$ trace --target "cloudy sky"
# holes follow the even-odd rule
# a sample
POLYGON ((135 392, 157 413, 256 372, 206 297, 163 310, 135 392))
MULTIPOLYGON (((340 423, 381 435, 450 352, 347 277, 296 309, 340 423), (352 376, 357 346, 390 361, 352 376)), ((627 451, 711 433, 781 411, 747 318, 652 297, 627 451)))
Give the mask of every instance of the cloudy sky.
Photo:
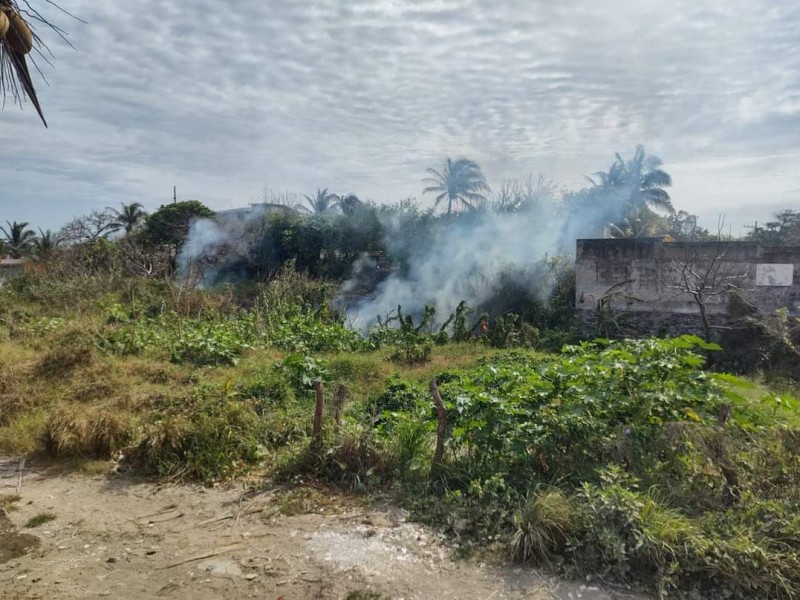
POLYGON ((174 184, 181 199, 196 198, 219 210, 256 200, 265 186, 309 193, 321 186, 383 202, 421 193, 420 178, 448 154, 479 160, 491 184, 539 170, 573 190, 584 185, 583 175, 609 166, 616 151, 629 156, 638 142, 662 158, 675 183, 672 193, 675 206, 698 214, 712 227, 723 212, 735 229, 782 208, 800 209, 800 3, 796 0, 560 0, 259 0, 170 2, 163 0, 60 0, 60 5, 89 23, 74 22, 41 0, 28 0, 71 34, 72 51, 48 31, 39 30, 54 52, 54 68, 41 64, 49 84, 39 81, 40 97, 51 127, 44 130, 32 108, 7 105, 0 115, 0 220, 26 220, 37 226, 57 228, 72 216, 122 202, 141 201, 150 211, 171 199, 174 184))

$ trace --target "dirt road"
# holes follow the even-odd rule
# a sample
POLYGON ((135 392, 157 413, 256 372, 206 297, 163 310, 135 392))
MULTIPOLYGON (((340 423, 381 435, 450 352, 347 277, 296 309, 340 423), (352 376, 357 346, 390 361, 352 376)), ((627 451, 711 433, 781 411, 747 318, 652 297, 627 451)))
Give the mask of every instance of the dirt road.
POLYGON ((272 490, 256 493, 244 493, 241 487, 213 488, 145 483, 123 476, 62 475, 29 463, 20 476, 18 459, 0 460, 0 494, 15 494, 19 486, 17 509, 0 518, 0 599, 115 598, 130 600, 168 598, 192 600, 254 598, 291 600, 311 598, 344 599, 562 599, 608 600, 634 597, 548 578, 530 569, 500 568, 464 561, 454 561, 440 539, 426 528, 407 522, 403 511, 390 506, 368 507, 354 499, 312 490, 272 490), (34 528, 24 526, 31 518, 47 514, 53 519, 34 528))

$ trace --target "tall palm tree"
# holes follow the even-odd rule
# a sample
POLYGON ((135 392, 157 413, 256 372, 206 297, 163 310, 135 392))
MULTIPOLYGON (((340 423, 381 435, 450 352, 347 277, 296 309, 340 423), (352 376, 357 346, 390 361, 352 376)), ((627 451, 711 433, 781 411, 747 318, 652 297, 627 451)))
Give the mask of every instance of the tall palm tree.
POLYGON ((42 259, 49 257, 53 253, 60 243, 61 241, 57 234, 49 229, 45 231, 39 230, 39 235, 33 242, 33 250, 36 257, 42 259))
POLYGON ((29 249, 35 238, 35 233, 30 229, 28 229, 29 222, 11 222, 7 221, 7 229, 1 226, 0 229, 6 238, 6 246, 12 258, 21 258, 25 252, 29 249))
MULTIPOLYGON (((663 188, 672 186, 671 176, 661 168, 663 161, 658 157, 646 154, 644 146, 638 144, 633 158, 626 163, 625 168, 628 177, 634 185, 633 204, 638 210, 646 207, 664 211, 670 213, 674 212, 670 196, 663 188)), ((617 153, 617 160, 622 161, 621 157, 617 153)))
POLYGON ((624 209, 638 211, 648 208, 659 210, 669 213, 675 213, 669 194, 663 188, 671 186, 672 182, 670 175, 660 167, 663 163, 660 158, 646 154, 644 146, 638 145, 632 158, 626 162, 618 152, 615 161, 607 172, 603 171, 594 173, 592 177, 586 177, 596 189, 609 193, 619 195, 625 203, 624 209))
POLYGON ((429 184, 422 193, 436 193, 435 205, 438 206, 446 198, 448 203, 447 215, 452 213, 454 203, 459 204, 468 209, 473 210, 488 200, 482 193, 491 191, 479 166, 476 162, 463 158, 454 161, 448 156, 441 172, 431 168, 426 170, 432 177, 422 179, 423 183, 429 184))
POLYGON ((335 194, 328 191, 328 188, 322 189, 318 188, 315 196, 304 195, 307 205, 301 205, 297 207, 306 212, 318 214, 330 212, 339 204, 339 197, 335 194))
POLYGON ((339 198, 338 202, 338 206, 343 213, 348 216, 352 216, 365 205, 355 194, 349 194, 346 196, 339 198))
POLYGON ((129 204, 121 203, 121 209, 108 208, 115 215, 116 219, 112 226, 115 229, 124 229, 126 234, 130 234, 137 226, 143 223, 147 215, 142 204, 138 202, 134 202, 129 204))

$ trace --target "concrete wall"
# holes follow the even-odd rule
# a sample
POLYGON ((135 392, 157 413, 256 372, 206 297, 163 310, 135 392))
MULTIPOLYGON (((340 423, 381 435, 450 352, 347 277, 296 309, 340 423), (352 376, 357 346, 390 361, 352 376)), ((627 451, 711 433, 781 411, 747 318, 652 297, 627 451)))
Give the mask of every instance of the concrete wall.
POLYGON ((732 290, 736 291, 760 312, 769 313, 784 307, 793 315, 800 315, 800 247, 766 247, 751 242, 672 242, 657 238, 638 239, 600 239, 578 240, 576 260, 576 306, 580 321, 591 328, 595 322, 600 301, 643 333, 677 333, 702 331, 698 305, 689 290, 701 291, 711 321, 721 322, 728 318, 732 290))

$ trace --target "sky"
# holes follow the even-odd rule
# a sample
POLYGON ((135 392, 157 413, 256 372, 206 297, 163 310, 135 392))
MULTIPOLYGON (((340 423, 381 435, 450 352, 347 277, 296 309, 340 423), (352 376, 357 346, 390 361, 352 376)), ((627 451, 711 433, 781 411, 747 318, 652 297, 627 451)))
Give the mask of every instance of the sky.
POLYGON ((702 224, 713 229, 722 213, 734 231, 785 208, 800 209, 800 3, 796 0, 595 0, 586 2, 539 0, 259 0, 170 2, 163 0, 58 0, 62 7, 87 22, 74 21, 43 0, 28 0, 68 33, 73 49, 48 30, 38 29, 53 53, 52 65, 37 61, 48 82, 35 79, 50 128, 44 129, 30 103, 21 108, 8 102, 0 114, 0 221, 28 221, 36 227, 57 229, 73 216, 121 203, 140 202, 150 211, 171 200, 175 185, 179 199, 199 199, 215 210, 256 202, 265 186, 311 194, 319 187, 383 202, 421 195, 426 167, 438 167, 447 156, 476 159, 494 188, 504 179, 539 172, 573 190, 586 185, 585 175, 609 167, 616 151, 628 158, 638 143, 662 158, 675 183, 670 191, 675 207, 700 215, 702 224))

